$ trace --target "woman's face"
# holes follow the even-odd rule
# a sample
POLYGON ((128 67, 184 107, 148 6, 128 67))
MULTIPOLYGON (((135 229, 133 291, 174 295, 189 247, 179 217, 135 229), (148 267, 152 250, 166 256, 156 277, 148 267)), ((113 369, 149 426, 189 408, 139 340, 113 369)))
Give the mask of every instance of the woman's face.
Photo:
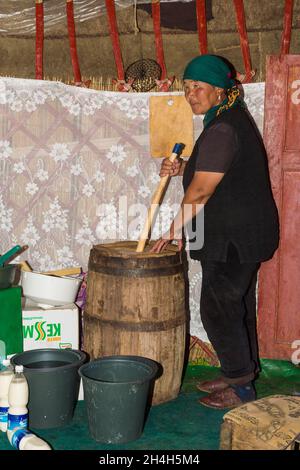
POLYGON ((184 80, 184 87, 185 97, 187 101, 190 105, 194 114, 198 115, 207 113, 209 109, 221 103, 225 97, 223 89, 213 86, 205 82, 189 80, 184 80))

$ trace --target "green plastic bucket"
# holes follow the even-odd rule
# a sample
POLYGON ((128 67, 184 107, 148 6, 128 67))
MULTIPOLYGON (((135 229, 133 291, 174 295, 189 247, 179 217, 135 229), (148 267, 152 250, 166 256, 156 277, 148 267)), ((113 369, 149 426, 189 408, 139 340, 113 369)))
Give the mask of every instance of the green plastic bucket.
POLYGON ((83 381, 84 397, 87 411, 90 434, 96 441, 104 443, 123 443, 138 439, 142 433, 145 420, 147 401, 149 396, 150 386, 158 371, 158 364, 150 359, 137 356, 107 356, 90 362, 84 365, 78 370, 83 381))
POLYGON ((75 408, 78 398, 80 379, 78 372, 79 367, 83 364, 86 358, 86 354, 82 351, 69 349, 38 349, 27 351, 16 355, 11 359, 14 365, 24 365, 24 374, 27 380, 29 389, 29 400, 28 404, 29 418, 29 427, 38 429, 47 428, 53 428, 65 426, 72 420, 75 408))

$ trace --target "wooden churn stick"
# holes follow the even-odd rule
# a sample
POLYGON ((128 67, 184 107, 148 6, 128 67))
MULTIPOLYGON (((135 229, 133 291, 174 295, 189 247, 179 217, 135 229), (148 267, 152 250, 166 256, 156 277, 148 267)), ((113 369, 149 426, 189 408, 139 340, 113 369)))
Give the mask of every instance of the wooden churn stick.
MULTIPOLYGON (((146 221, 144 225, 143 230, 140 236, 136 251, 137 252, 143 252, 145 247, 146 242, 149 234, 158 205, 160 205, 162 197, 163 196, 170 179, 170 176, 166 175, 166 176, 161 177, 160 181, 152 197, 150 209, 149 207, 148 211, 146 221)), ((171 155, 169 159, 172 163, 179 156, 183 148, 183 144, 176 143, 174 147, 171 155)))

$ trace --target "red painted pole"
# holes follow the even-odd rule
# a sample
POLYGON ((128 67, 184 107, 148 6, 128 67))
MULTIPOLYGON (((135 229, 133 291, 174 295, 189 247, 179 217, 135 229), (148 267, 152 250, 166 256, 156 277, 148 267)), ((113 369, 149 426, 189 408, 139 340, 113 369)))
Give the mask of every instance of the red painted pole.
POLYGON ((252 70, 250 51, 248 38, 247 33, 244 6, 243 0, 234 0, 235 10, 236 10, 237 26, 240 37, 240 41, 246 74, 246 79, 244 83, 250 82, 252 81, 251 68, 252 70))
POLYGON ((207 30, 206 9, 206 4, 205 0, 196 0, 196 6, 197 24, 198 30, 199 44, 200 54, 207 54, 207 30))
POLYGON ((157 61, 161 67, 162 73, 161 80, 164 80, 166 77, 166 68, 164 56, 163 43, 161 29, 160 4, 160 0, 152 0, 152 9, 153 25, 155 38, 156 56, 157 61))
POLYGON ((75 83, 81 83, 82 81, 81 73, 79 63, 77 51, 76 40, 76 36, 74 16, 74 7, 73 0, 66 0, 67 25, 68 29, 69 41, 70 47, 70 51, 75 83))
POLYGON ((285 2, 284 17, 284 27, 282 35, 281 46, 281 55, 284 54, 289 54, 291 38, 292 21, 293 17, 293 12, 294 0, 286 0, 285 2))
POLYGON ((41 80, 43 79, 43 53, 44 31, 44 15, 43 0, 36 0, 35 10, 36 16, 36 38, 35 61, 35 78, 41 80))
POLYGON ((117 24, 115 6, 114 0, 105 0, 109 23, 110 33, 111 38, 113 46, 113 51, 117 70, 118 80, 124 80, 124 71, 121 51, 119 39, 118 27, 117 24))

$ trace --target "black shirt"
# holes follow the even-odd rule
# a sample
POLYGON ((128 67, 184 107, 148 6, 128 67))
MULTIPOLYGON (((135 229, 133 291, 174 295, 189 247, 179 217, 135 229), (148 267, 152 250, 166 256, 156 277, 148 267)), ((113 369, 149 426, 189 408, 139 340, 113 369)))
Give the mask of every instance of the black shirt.
POLYGON ((202 171, 226 173, 229 169, 238 151, 238 139, 234 128, 226 122, 216 119, 206 132, 201 142, 201 147, 199 144, 199 138, 196 143, 197 148, 196 150, 195 171, 202 171))
POLYGON ((226 173, 204 207, 204 245, 202 249, 190 250, 191 258, 198 259, 205 258, 220 261, 226 261, 228 247, 230 243, 234 244, 238 251, 241 262, 258 262, 270 259, 278 246, 279 236, 278 214, 271 190, 266 153, 259 131, 247 111, 238 106, 222 113, 207 125, 196 142, 191 156, 186 165, 183 177, 183 184, 185 192, 193 178, 195 171, 208 171, 226 173))

